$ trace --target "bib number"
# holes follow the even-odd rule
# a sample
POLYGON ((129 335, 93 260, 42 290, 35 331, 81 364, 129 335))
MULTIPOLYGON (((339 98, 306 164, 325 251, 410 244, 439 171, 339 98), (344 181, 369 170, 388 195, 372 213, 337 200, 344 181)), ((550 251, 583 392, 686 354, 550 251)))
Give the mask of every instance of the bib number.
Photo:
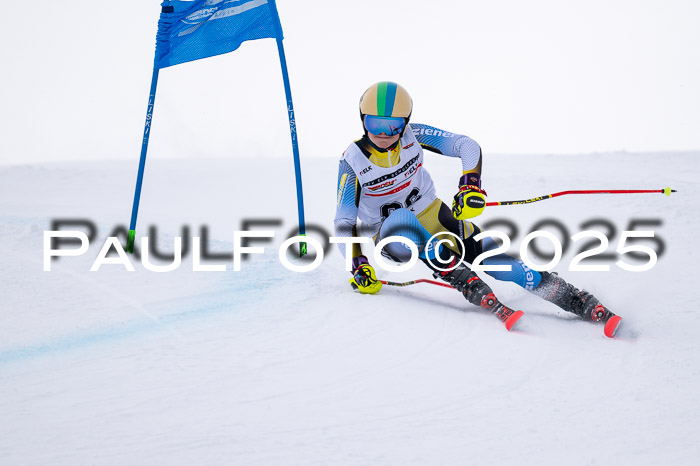
POLYGON ((382 221, 386 220, 391 213, 396 210, 404 207, 408 208, 422 198, 419 188, 414 187, 407 196, 404 201, 403 206, 400 202, 396 201, 382 205, 380 208, 380 212, 382 217, 382 221))

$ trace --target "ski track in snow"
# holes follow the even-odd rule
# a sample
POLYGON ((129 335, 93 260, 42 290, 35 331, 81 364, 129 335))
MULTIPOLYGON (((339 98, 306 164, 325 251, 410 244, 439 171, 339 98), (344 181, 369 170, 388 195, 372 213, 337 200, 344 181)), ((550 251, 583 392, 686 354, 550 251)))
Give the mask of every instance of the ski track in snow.
MULTIPOLYGON (((351 293, 338 251, 332 251, 319 269, 305 274, 288 272, 278 262, 275 248, 295 223, 295 198, 278 196, 295 190, 285 162, 271 168, 271 181, 244 180, 235 173, 252 173, 258 161, 152 161, 146 179, 139 222, 159 226, 159 248, 167 252, 182 225, 210 225, 213 252, 231 252, 232 234, 243 218, 281 218, 283 224, 268 252, 244 262, 242 272, 195 273, 187 257, 176 272, 160 274, 147 271, 139 263, 132 274, 109 264, 93 274, 88 271, 110 229, 128 219, 130 199, 114 195, 132 189, 133 165, 117 162, 0 168, 0 248, 2 296, 0 330, 0 464, 359 464, 694 464, 698 456, 698 330, 694 237, 699 223, 693 207, 699 192, 697 154, 667 156, 667 181, 680 191, 670 199, 662 195, 558 199, 486 214, 514 219, 523 230, 545 216, 560 218, 573 232, 582 221, 596 216, 615 219, 621 231, 631 217, 663 218, 658 232, 668 250, 650 272, 574 273, 558 268, 566 279, 593 292, 625 319, 619 339, 605 339, 600 326, 579 321, 513 285, 485 278, 503 301, 527 312, 514 331, 508 333, 497 319, 466 303, 457 292, 427 285, 383 289, 376 297, 351 293), (51 272, 42 272, 42 232, 53 218, 93 218, 100 231, 85 257, 54 260, 51 272), (217 174, 230 173, 236 183, 218 179, 217 174)), ((649 154, 595 154, 587 156, 491 157, 487 190, 494 200, 520 198, 570 188, 606 189, 646 179, 655 159, 649 154), (534 163, 543 174, 527 188, 508 184, 508 180, 534 163), (578 166, 604 162, 608 172, 576 181, 578 166)), ((304 166, 307 221, 331 228, 336 161, 318 160, 304 166)), ((455 160, 430 156, 426 159, 442 199, 450 199, 455 160)), ((384 275, 399 281, 429 274, 420 270, 384 275)))

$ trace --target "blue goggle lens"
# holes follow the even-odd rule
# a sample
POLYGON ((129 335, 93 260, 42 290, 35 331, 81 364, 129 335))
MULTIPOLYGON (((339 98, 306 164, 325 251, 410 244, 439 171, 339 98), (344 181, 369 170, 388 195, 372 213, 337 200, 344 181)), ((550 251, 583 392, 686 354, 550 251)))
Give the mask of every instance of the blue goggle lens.
POLYGON ((369 115, 365 115, 364 120, 364 125, 366 130, 374 135, 378 135, 383 133, 389 136, 400 134, 403 130, 405 126, 405 119, 401 117, 381 117, 369 115))

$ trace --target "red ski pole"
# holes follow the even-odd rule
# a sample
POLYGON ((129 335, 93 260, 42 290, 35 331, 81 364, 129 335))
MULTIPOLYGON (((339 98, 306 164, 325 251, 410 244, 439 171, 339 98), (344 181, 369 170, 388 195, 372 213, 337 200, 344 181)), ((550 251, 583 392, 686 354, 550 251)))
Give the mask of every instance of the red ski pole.
POLYGON ((385 285, 394 286, 400 287, 407 286, 419 283, 426 283, 445 287, 449 288, 454 289, 451 285, 432 280, 426 279, 416 279, 418 280, 413 280, 405 282, 395 282, 380 280, 381 283, 385 285))
POLYGON ((559 192, 545 195, 525 200, 504 201, 496 202, 487 202, 486 206, 514 205, 523 204, 527 204, 566 195, 577 194, 622 194, 645 193, 661 193, 670 196, 671 192, 677 192, 669 187, 663 189, 649 190, 572 190, 559 192))

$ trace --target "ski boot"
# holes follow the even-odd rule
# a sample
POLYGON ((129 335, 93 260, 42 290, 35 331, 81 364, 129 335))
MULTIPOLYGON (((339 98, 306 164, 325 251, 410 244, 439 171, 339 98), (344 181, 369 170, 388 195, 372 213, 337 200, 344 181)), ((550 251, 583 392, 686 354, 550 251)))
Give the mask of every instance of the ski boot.
POLYGON ((509 331, 524 314, 523 311, 510 309, 498 300, 490 287, 479 278, 477 274, 470 269, 466 264, 462 263, 457 264, 459 258, 452 254, 450 261, 446 267, 447 271, 441 271, 436 269, 433 265, 426 261, 426 265, 433 270, 433 276, 446 282, 461 292, 468 302, 472 304, 483 308, 489 311, 502 321, 509 331))
POLYGON ((566 311, 577 315, 587 321, 600 322, 604 324, 604 334, 610 338, 614 337, 618 329, 622 319, 601 304, 597 298, 587 291, 578 289, 564 280, 555 273, 541 272, 541 283, 533 289, 532 293, 556 305, 566 311))

